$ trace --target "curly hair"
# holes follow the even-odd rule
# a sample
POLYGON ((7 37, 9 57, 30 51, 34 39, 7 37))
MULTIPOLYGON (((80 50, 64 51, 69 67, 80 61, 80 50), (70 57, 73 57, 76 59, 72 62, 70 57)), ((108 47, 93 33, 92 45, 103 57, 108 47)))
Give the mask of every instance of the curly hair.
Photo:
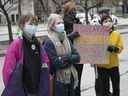
POLYGON ((109 16, 105 16, 101 18, 101 25, 103 25, 103 23, 106 19, 110 19, 112 23, 112 18, 109 16))

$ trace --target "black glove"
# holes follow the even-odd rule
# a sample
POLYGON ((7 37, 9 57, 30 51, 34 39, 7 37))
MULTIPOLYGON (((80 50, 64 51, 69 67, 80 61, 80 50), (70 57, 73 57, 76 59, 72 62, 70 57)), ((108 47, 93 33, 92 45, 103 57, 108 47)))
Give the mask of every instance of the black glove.
POLYGON ((69 34, 68 37, 70 40, 74 40, 76 38, 80 36, 79 32, 73 32, 69 34))
POLYGON ((112 45, 110 45, 109 47, 108 45, 107 51, 112 52, 118 53, 119 52, 119 48, 112 45))
POLYGON ((78 24, 82 24, 78 18, 75 18, 75 23, 78 24))
POLYGON ((72 57, 70 53, 69 54, 63 55, 61 58, 64 63, 69 63, 67 64, 71 63, 71 57, 72 57))

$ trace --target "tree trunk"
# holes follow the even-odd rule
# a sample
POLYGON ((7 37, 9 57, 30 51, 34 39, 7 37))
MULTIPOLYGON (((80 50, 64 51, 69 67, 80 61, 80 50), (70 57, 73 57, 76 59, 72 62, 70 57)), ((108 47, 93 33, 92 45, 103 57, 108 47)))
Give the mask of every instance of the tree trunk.
MULTIPOLYGON (((47 17, 49 15, 48 12, 48 5, 46 4, 45 6, 45 4, 43 0, 38 0, 40 3, 43 9, 43 10, 46 14, 47 17), (47 6, 47 8, 45 7, 46 6, 47 6)), ((47 0, 47 2, 48 2, 48 1, 47 0)))
POLYGON ((9 19, 8 15, 6 16, 8 25, 9 38, 9 42, 10 44, 13 40, 12 28, 11 23, 9 19))
POLYGON ((21 15, 21 0, 19 0, 18 3, 18 12, 20 18, 21 15))
POLYGON ((12 31, 11 22, 9 18, 8 14, 4 8, 3 11, 3 12, 6 18, 7 22, 8 29, 9 35, 9 42, 10 44, 13 40, 13 38, 12 31))
POLYGON ((85 0, 85 16, 86 24, 89 24, 88 17, 88 10, 89 12, 88 7, 88 0, 85 0))

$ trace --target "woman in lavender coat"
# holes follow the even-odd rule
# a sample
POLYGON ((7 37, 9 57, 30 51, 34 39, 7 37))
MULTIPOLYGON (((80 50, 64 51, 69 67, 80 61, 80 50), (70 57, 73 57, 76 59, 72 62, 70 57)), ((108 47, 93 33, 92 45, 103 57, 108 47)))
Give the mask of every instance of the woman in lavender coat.
POLYGON ((49 86, 49 61, 46 53, 43 47, 37 39, 35 35, 36 31, 37 33, 37 28, 36 24, 35 19, 32 15, 25 15, 23 16, 22 16, 19 22, 19 27, 23 33, 22 32, 22 37, 18 38, 11 43, 7 51, 5 58, 3 70, 3 79, 5 87, 4 92, 3 90, 2 96, 49 96, 50 93, 49 88, 50 84, 49 86))

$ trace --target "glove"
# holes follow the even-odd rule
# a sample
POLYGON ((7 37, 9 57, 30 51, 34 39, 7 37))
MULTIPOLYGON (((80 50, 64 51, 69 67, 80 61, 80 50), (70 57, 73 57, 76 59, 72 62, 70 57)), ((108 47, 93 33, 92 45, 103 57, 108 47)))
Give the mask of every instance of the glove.
POLYGON ((71 54, 69 53, 70 54, 63 55, 61 58, 64 63, 69 64, 71 63, 71 54))
POLYGON ((108 51, 112 53, 113 52, 118 53, 119 52, 119 48, 112 45, 110 45, 109 47, 108 45, 107 51, 108 51))
POLYGON ((68 37, 71 41, 72 40, 80 36, 79 32, 73 32, 69 34, 68 37))
POLYGON ((66 56, 62 56, 61 59, 64 64, 68 64, 68 58, 66 56))

